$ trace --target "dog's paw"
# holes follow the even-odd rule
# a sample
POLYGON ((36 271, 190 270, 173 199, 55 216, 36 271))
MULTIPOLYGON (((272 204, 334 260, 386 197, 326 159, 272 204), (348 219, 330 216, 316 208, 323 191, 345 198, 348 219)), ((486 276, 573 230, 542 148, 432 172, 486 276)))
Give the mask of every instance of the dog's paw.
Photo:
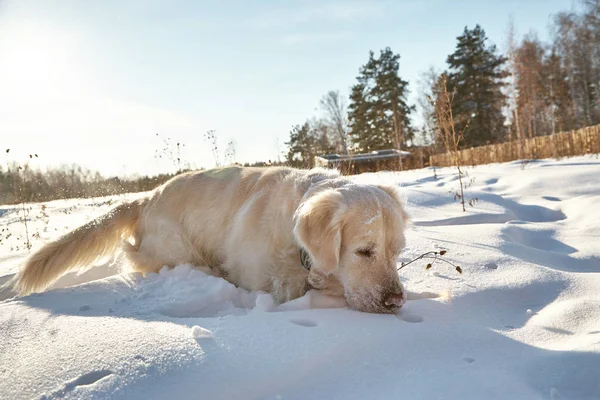
POLYGON ((405 311, 400 311, 400 312, 397 316, 398 319, 405 322, 412 323, 420 323, 424 321, 423 317, 422 317, 418 315, 409 313, 405 311))

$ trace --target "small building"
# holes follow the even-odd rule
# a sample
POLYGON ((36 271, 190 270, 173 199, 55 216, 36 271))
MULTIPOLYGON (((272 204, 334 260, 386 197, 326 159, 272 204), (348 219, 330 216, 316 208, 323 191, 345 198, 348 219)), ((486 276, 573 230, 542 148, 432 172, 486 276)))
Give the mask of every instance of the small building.
POLYGON ((412 157, 410 152, 393 149, 387 149, 385 150, 379 150, 366 153, 346 155, 334 154, 323 155, 315 157, 315 166, 338 169, 346 174, 359 174, 365 172, 374 172, 384 170, 400 170, 400 160, 407 160, 412 157))

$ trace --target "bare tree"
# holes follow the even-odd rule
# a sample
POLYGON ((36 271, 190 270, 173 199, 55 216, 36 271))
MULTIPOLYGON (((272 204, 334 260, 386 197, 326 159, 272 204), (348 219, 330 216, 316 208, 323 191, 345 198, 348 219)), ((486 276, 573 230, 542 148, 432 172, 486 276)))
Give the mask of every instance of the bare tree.
POLYGON ((340 144, 344 154, 348 154, 347 131, 348 124, 347 113, 347 106, 345 101, 338 90, 332 90, 322 97, 320 101, 320 105, 325 114, 327 123, 334 132, 340 144))
POLYGON ((461 161, 459 154, 459 145, 469 124, 469 120, 461 131, 457 130, 453 113, 454 92, 448 93, 447 77, 445 73, 440 76, 439 82, 436 88, 435 99, 432 101, 434 106, 438 129, 440 138, 444 144, 448 153, 451 154, 452 162, 457 169, 458 173, 460 188, 460 195, 456 194, 460 199, 464 213, 466 211, 465 204, 464 187, 462 177, 463 177, 461 161))
MULTIPOLYGON (((404 137, 404 127, 403 118, 400 116, 398 104, 394 101, 392 104, 392 112, 395 142, 396 149, 401 150, 402 148, 402 144, 405 142, 404 137)), ((397 162, 398 164, 397 168, 401 171, 403 170, 403 166, 402 155, 400 155, 397 162)))
POLYGON ((544 64, 546 56, 544 47, 534 34, 529 34, 524 39, 516 51, 518 96, 517 103, 519 110, 519 114, 523 121, 522 130, 526 136, 531 137, 549 133, 551 123, 548 122, 548 110, 549 106, 546 101, 549 96, 547 92, 545 83, 544 64))
POLYGON ((559 13, 555 20, 555 47, 562 59, 563 67, 567 75, 577 126, 589 126, 600 122, 600 50, 600 0, 582 0, 578 2, 582 7, 582 13, 559 13))
MULTIPOLYGON (((519 142, 522 138, 522 134, 520 126, 520 117, 518 103, 518 97, 519 93, 517 85, 518 68, 517 55, 517 46, 515 36, 514 18, 511 15, 507 31, 507 52, 508 64, 509 80, 507 83, 506 89, 508 101, 508 109, 516 138, 519 142)), ((518 145, 518 157, 521 158, 521 147, 518 145)))
POLYGON ((417 101, 417 103, 422 121, 421 131, 421 135, 420 139, 423 145, 435 146, 437 140, 436 135, 436 123, 435 108, 432 102, 430 101, 435 95, 434 91, 440 77, 440 73, 437 72, 434 67, 430 67, 428 70, 422 73, 418 82, 419 90, 417 101))

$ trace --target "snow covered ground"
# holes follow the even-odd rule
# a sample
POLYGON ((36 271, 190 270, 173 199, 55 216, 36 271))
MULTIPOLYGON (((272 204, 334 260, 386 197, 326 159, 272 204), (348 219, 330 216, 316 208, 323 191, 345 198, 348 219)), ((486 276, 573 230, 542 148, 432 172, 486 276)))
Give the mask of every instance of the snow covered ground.
MULTIPOLYGON (((449 249, 445 257, 462 266, 463 275, 440 263, 425 271, 425 261, 412 264, 399 272, 412 298, 396 316, 367 314, 342 308, 310 309, 308 297, 275 308, 269 295, 248 292, 184 265, 143 278, 133 273, 116 274, 120 266, 96 267, 81 276, 69 275, 48 292, 17 299, 5 290, 0 297, 0 340, 0 399, 66 398, 79 399, 146 399, 150 398, 259 399, 600 399, 600 160, 593 156, 531 162, 526 165, 516 162, 469 168, 467 199, 479 199, 464 214, 452 194, 457 188, 456 176, 451 169, 438 170, 435 178, 432 169, 393 173, 364 174, 355 179, 392 181, 403 187, 412 221, 407 234, 407 246, 400 261, 407 261, 429 250, 449 249)), ((105 198, 61 201, 32 206, 28 228, 34 248, 112 207, 105 198)), ((23 248, 24 228, 14 207, 0 207, 0 284, 11 276, 28 252, 23 248)))

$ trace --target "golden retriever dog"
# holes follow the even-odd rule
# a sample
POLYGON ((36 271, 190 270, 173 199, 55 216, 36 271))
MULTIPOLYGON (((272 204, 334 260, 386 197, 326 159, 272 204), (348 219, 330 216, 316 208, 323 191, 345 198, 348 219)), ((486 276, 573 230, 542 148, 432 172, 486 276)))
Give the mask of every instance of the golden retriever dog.
POLYGON ((197 266, 207 273, 222 277, 237 286, 247 290, 268 292, 279 304, 301 297, 311 288, 325 295, 343 297, 350 307, 359 311, 379 313, 396 313, 407 298, 397 272, 397 258, 405 243, 404 232, 407 219, 397 188, 391 186, 358 184, 341 176, 337 171, 320 169, 304 170, 283 167, 247 168, 234 166, 178 175, 140 199, 120 204, 108 213, 68 233, 32 254, 15 278, 15 287, 20 295, 44 290, 62 275, 71 270, 88 267, 120 250, 124 252, 134 270, 144 273, 157 272, 163 267, 187 263, 197 266))

